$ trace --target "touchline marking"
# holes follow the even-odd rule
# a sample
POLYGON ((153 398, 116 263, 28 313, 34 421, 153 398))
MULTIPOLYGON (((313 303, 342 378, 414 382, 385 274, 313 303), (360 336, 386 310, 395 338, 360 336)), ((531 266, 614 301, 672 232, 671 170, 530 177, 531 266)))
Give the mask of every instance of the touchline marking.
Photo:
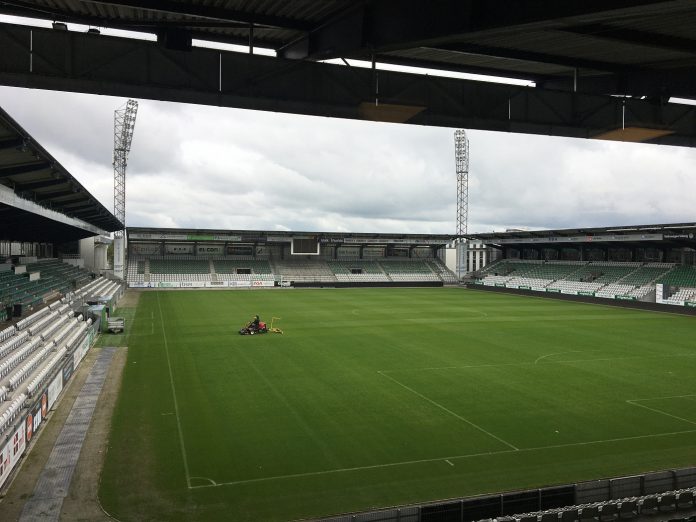
POLYGON ((160 303, 159 292, 156 292, 157 297, 157 301, 160 317, 160 322, 164 341, 165 351, 169 373, 170 382, 172 391, 174 405, 175 415, 178 431, 186 477, 187 487, 191 489, 191 481, 189 473, 189 468, 185 448, 183 433, 180 421, 178 403, 174 383, 172 370, 168 347, 168 343, 163 322, 163 316, 160 303))
POLYGON ((390 376, 378 371, 378 373, 382 375, 405 389, 427 401, 444 411, 484 433, 502 443, 512 449, 517 451, 519 448, 495 435, 469 420, 461 416, 442 405, 404 384, 390 376))
POLYGON ((627 400, 626 402, 631 405, 640 407, 663 415, 695 425, 696 425, 696 422, 668 413, 664 411, 646 406, 636 401, 632 400, 627 400))
POLYGON ((597 444, 635 440, 696 433, 696 429, 682 431, 617 438, 574 443, 570 443, 512 450, 502 450, 452 456, 444 458, 440 457, 436 458, 414 460, 390 463, 329 470, 274 476, 225 482, 218 482, 214 485, 189 486, 189 489, 197 489, 213 487, 241 485, 268 481, 292 479, 368 470, 437 462, 445 460, 455 460, 514 453, 519 452, 529 452, 570 447, 585 446, 597 444))

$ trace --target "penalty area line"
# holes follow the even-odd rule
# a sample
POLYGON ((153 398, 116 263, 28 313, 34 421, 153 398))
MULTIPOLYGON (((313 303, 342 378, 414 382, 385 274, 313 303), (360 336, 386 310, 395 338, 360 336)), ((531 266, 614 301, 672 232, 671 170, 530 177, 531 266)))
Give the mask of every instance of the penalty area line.
MULTIPOLYGON (((635 406, 663 415, 694 425, 696 425, 696 422, 685 418, 674 415, 659 409, 650 407, 640 403, 641 400, 626 400, 626 403, 631 404, 629 405, 635 406)), ((672 398, 677 398, 676 396, 672 398)))
MULTIPOLYGON (((634 436, 590 441, 543 446, 527 448, 492 451, 444 457, 431 458, 389 463, 337 469, 255 478, 224 482, 216 482, 215 485, 211 484, 192 486, 188 489, 199 489, 215 487, 242 485, 270 481, 294 479, 360 471, 365 471, 395 467, 465 459, 490 456, 557 449, 595 445, 600 444, 662 437, 696 433, 696 429, 682 431, 634 436)), ((207 479, 213 483, 212 479, 207 479)))
POLYGON ((483 433, 503 444, 515 451, 519 450, 519 448, 497 436, 471 421, 440 404, 426 396, 411 388, 390 376, 378 371, 378 373, 400 386, 430 403, 454 417, 468 424, 483 433))

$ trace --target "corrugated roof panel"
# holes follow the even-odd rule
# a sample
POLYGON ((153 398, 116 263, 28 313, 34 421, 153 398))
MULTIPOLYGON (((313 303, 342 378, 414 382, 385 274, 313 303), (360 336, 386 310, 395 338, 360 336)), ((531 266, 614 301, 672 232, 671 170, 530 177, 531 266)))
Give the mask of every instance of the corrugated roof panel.
POLYGON ((499 69, 503 71, 534 75, 566 75, 571 74, 571 70, 567 67, 528 61, 503 58, 463 52, 453 52, 439 49, 420 47, 420 48, 384 53, 390 56, 430 62, 439 62, 445 65, 452 65, 499 69))
POLYGON ((463 41, 481 45, 513 50, 535 52, 546 55, 600 61, 617 65, 624 64, 636 65, 687 58, 691 56, 687 53, 661 49, 653 47, 629 43, 613 42, 591 36, 559 31, 536 31, 511 35, 488 37, 480 37, 463 41))

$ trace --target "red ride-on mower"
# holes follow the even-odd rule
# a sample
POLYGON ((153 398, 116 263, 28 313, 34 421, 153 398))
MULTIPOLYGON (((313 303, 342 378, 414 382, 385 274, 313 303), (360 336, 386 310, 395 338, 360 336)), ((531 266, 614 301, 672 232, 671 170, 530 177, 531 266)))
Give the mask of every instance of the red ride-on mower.
POLYGON ((268 332, 267 326, 265 322, 259 322, 257 326, 252 320, 243 327, 239 331, 240 335, 247 335, 264 334, 268 332))

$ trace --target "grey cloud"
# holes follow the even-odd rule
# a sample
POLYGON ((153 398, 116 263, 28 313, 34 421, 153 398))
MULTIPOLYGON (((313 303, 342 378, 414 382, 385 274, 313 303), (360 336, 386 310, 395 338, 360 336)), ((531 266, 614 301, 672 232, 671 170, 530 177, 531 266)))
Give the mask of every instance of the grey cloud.
MULTIPOLYGON (((129 164, 127 188, 127 224, 145 226, 452 233, 455 226, 456 180, 454 168, 453 129, 434 128, 246 111, 141 100, 129 164)), ((692 197, 696 187, 691 171, 696 155, 695 150, 475 131, 470 131, 471 153, 470 180, 470 232, 511 227, 548 228, 694 220, 692 197)), ((0 103, 110 209, 113 196, 112 149, 113 111, 126 101, 119 98, 0 88, 0 103)))

